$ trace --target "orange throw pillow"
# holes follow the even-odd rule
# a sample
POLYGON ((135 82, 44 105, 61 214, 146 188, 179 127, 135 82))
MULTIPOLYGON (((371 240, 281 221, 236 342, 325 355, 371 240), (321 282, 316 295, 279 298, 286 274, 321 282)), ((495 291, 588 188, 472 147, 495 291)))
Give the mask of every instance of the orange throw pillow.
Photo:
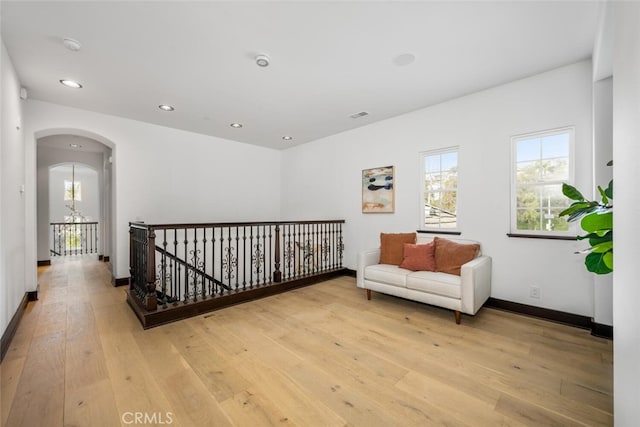
POLYGON ((466 263, 474 259, 477 255, 480 248, 480 244, 461 244, 442 238, 434 237, 435 247, 435 255, 436 271, 461 276, 461 266, 466 263))
POLYGON ((380 236, 380 264, 400 265, 403 260, 403 247, 404 243, 408 243, 415 244, 416 240, 416 233, 381 233, 380 236))
POLYGON ((435 245, 433 241, 427 244, 404 244, 404 258, 400 266, 402 268, 414 271, 436 271, 435 254, 435 245))

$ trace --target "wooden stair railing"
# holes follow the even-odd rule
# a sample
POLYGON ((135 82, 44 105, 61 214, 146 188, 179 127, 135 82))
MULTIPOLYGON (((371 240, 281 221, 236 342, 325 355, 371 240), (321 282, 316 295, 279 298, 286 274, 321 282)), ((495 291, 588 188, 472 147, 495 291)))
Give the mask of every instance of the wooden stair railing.
POLYGON ((149 225, 137 222, 130 223, 130 285, 127 300, 146 328, 240 302, 276 293, 299 286, 303 286, 346 271, 343 267, 343 220, 323 221, 259 222, 149 225))

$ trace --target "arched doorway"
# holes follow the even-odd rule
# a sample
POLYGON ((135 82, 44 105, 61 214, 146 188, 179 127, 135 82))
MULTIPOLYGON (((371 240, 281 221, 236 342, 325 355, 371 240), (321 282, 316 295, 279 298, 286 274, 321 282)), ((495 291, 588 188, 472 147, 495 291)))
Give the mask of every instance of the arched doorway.
POLYGON ((39 266, 49 264, 53 256, 60 255, 85 253, 84 249, 80 253, 76 244, 80 230, 86 230, 87 236, 82 237, 93 254, 106 261, 110 260, 111 249, 110 240, 112 195, 111 190, 111 161, 112 155, 111 148, 98 141, 88 137, 70 134, 55 134, 37 138, 37 253, 39 266), (75 229, 73 238, 63 237, 61 241, 53 242, 69 227, 58 225, 57 231, 54 224, 88 220, 95 225, 95 229, 84 226, 75 229), (63 251, 59 251, 63 244, 72 244, 63 251), (65 190, 73 190, 70 198, 65 190), (76 171, 79 179, 74 179, 76 171))

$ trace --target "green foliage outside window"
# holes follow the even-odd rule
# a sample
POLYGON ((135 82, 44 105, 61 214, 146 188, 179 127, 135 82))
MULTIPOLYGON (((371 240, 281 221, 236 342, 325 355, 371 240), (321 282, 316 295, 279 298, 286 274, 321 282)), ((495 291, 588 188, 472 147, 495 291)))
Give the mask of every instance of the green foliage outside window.
POLYGON ((527 162, 518 165, 517 174, 516 207, 517 230, 558 231, 566 231, 570 228, 565 218, 560 217, 560 213, 568 207, 569 203, 563 195, 561 183, 545 182, 545 177, 549 178, 564 177, 568 176, 568 162, 566 158, 527 162))
POLYGON ((425 179, 425 198, 424 202, 425 208, 425 225, 432 226, 447 228, 455 228, 457 224, 457 167, 451 167, 450 169, 426 174, 425 179))

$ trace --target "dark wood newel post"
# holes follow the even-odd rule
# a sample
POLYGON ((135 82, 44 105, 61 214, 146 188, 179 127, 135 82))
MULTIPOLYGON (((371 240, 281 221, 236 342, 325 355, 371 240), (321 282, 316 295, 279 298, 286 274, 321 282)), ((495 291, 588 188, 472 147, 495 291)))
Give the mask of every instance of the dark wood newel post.
POLYGON ((145 297, 145 308, 150 311, 155 311, 157 308, 157 298, 155 290, 155 239, 155 230, 151 228, 148 228, 147 264, 146 281, 147 293, 145 297))
POLYGON ((129 233, 130 240, 129 245, 130 254, 129 267, 130 274, 129 281, 129 291, 133 291, 134 287, 135 277, 135 270, 134 265, 135 267, 134 261, 135 263, 134 253, 135 249, 134 244, 134 231, 130 222, 129 225, 130 228, 129 233))
POLYGON ((280 229, 279 224, 276 224, 275 229, 275 240, 274 244, 275 258, 275 269, 273 278, 274 282, 278 283, 282 281, 282 273, 280 269, 281 265, 280 252, 280 229))

